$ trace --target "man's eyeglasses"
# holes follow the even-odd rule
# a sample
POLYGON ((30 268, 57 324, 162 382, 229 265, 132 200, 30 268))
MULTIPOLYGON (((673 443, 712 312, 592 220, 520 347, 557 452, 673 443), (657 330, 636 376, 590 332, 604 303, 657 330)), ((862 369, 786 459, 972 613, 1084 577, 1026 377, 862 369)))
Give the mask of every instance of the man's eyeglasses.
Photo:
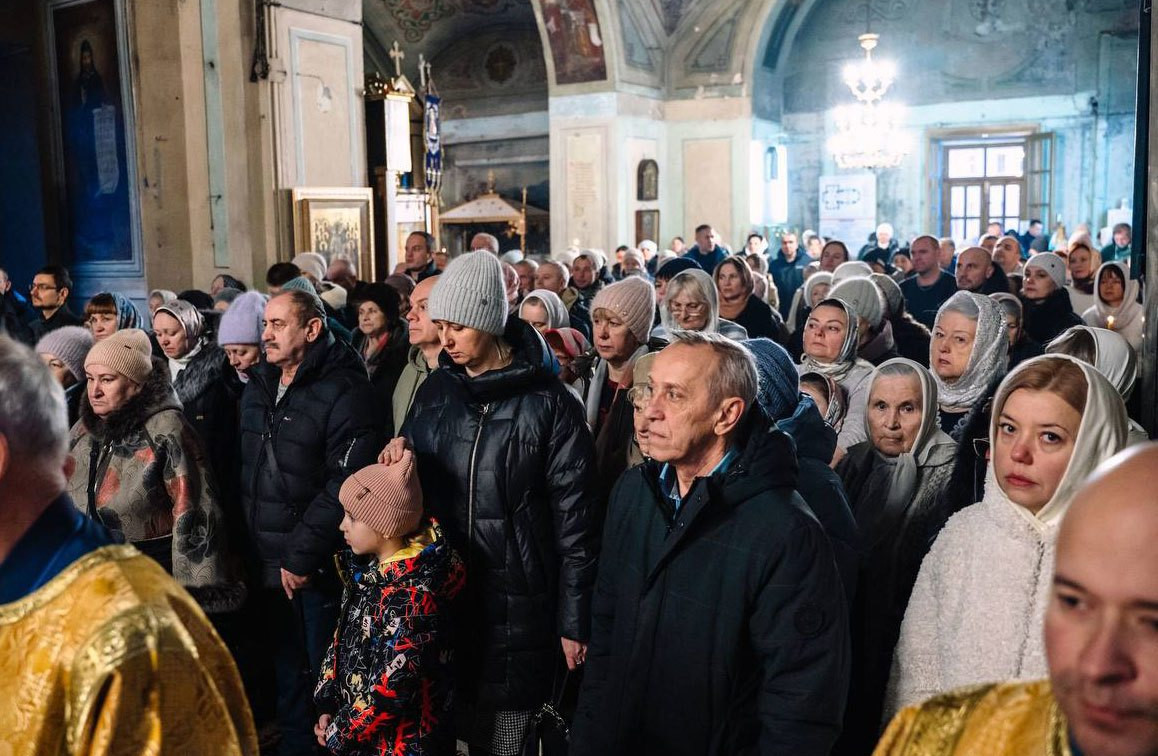
POLYGON ((56 286, 48 284, 36 283, 30 284, 30 291, 53 291, 58 290, 61 288, 56 286))

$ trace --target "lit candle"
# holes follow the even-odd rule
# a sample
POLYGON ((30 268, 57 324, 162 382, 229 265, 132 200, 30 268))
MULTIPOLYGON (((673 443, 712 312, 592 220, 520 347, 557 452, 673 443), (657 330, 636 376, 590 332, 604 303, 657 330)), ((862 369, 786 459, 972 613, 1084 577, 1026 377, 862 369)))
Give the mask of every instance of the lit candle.
POLYGON ((1111 330, 1113 329, 1114 325, 1115 318, 1112 316, 1107 316, 1107 328, 1111 330))

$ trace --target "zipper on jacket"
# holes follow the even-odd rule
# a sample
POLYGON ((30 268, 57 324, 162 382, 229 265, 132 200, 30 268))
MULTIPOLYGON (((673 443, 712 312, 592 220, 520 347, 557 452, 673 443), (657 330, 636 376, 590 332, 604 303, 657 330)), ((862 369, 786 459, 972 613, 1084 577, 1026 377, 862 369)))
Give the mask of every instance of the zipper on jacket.
POLYGON ((490 403, 485 403, 482 408, 475 439, 472 447, 469 464, 468 516, 467 543, 467 565, 469 570, 471 560, 473 537, 474 511, 476 475, 476 460, 478 448, 486 418, 489 411, 490 403))

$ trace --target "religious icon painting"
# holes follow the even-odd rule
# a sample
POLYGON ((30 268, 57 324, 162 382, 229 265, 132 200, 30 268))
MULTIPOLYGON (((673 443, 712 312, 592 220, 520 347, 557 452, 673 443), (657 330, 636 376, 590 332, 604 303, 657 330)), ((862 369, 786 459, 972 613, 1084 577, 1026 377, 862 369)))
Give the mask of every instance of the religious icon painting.
POLYGON ((328 262, 341 253, 356 262, 359 271, 365 271, 366 280, 376 280, 373 237, 372 189, 359 187, 298 187, 291 190, 293 209, 293 253, 312 251, 321 254, 328 262))
POLYGON ((635 229, 636 245, 645 240, 650 240, 654 241, 660 237, 659 222, 660 210, 638 210, 635 214, 635 229))
POLYGON ((56 150, 62 212, 66 227, 64 233, 72 267, 82 273, 94 264, 101 268, 132 266, 136 261, 132 212, 135 190, 131 135, 131 100, 122 25, 122 0, 53 0, 48 3, 49 42, 55 82, 56 150))

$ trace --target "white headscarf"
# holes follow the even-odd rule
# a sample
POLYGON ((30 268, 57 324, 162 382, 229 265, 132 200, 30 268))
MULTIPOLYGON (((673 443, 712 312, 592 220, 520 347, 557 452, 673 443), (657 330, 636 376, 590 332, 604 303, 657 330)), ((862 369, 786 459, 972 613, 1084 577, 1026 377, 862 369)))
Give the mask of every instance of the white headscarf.
POLYGON ((803 299, 801 306, 805 308, 811 308, 811 299, 814 287, 821 284, 827 284, 830 288, 830 292, 833 285, 833 274, 828 272, 820 271, 811 275, 805 282, 803 286, 803 299))
MULTIPOLYGON (((916 491, 920 468, 930 464, 939 465, 951 461, 956 452, 956 443, 940 429, 938 411, 938 388, 930 371, 917 363, 903 358, 894 358, 884 362, 874 370, 866 397, 866 405, 871 402, 872 385, 883 375, 912 375, 918 379, 921 391, 922 422, 910 451, 891 458, 880 455, 886 464, 894 465, 885 510, 892 510, 891 504, 901 504, 911 500, 916 491)), ((866 433, 871 442, 872 434, 867 407, 864 420, 866 433)))
POLYGON ((1067 360, 1078 366, 1086 379, 1087 389, 1085 406, 1071 456, 1065 472, 1054 494, 1042 509, 1035 514, 1011 501, 997 482, 994 463, 990 463, 986 476, 984 500, 993 500, 998 496, 1009 504, 1039 532, 1060 522, 1078 489, 1092 472, 1104 461, 1126 447, 1129 425, 1124 403, 1116 388, 1094 367, 1068 355, 1052 354, 1033 358, 1022 363, 1004 379, 997 393, 990 423, 990 445, 994 450, 1001 411, 1011 392, 1009 388, 1022 372, 1046 360, 1067 360))
POLYGON ((522 317, 522 310, 529 300, 535 299, 542 303, 548 317, 548 328, 555 329, 569 327, 570 320, 566 306, 555 292, 544 289, 537 289, 530 292, 520 305, 519 310, 519 316, 522 317))
POLYGON ((1109 328, 1109 318, 1113 317, 1113 331, 1123 330, 1144 316, 1143 307, 1137 301, 1139 286, 1137 281, 1131 279, 1129 272, 1121 262, 1115 261, 1109 261, 1100 266, 1095 276, 1094 289, 1096 313, 1099 327, 1109 328), (1121 275, 1124 282, 1124 294, 1122 302, 1118 307, 1112 307, 1104 302, 1100 294, 1100 286, 1101 278, 1105 270, 1111 266, 1115 267, 1121 275))
MULTIPOLYGON (((958 312, 972 319, 971 313, 975 308, 977 326, 972 350, 964 373, 950 384, 933 372, 942 406, 954 408, 970 408, 985 395, 992 383, 1006 371, 1009 344, 1006 332, 1007 328, 1002 308, 997 302, 986 296, 959 290, 943 304, 937 314, 934 326, 935 331, 946 312, 958 312)), ((930 365, 936 359, 930 342, 930 365)))
POLYGON ((1072 326, 1047 347, 1047 353, 1056 354, 1065 354, 1063 345, 1059 345, 1071 332, 1082 331, 1089 334, 1094 344, 1094 355, 1093 366, 1113 384, 1124 400, 1129 398, 1134 388, 1137 377, 1137 354, 1126 338, 1117 332, 1090 326, 1072 326))
POLYGON ((871 368, 870 364, 857 358, 858 338, 858 320, 857 315, 850 305, 842 300, 830 297, 819 302, 813 312, 823 306, 829 306, 838 308, 845 313, 848 325, 840 350, 834 360, 828 363, 819 361, 805 353, 801 359, 802 372, 817 372, 831 377, 839 381, 858 363, 871 368))

